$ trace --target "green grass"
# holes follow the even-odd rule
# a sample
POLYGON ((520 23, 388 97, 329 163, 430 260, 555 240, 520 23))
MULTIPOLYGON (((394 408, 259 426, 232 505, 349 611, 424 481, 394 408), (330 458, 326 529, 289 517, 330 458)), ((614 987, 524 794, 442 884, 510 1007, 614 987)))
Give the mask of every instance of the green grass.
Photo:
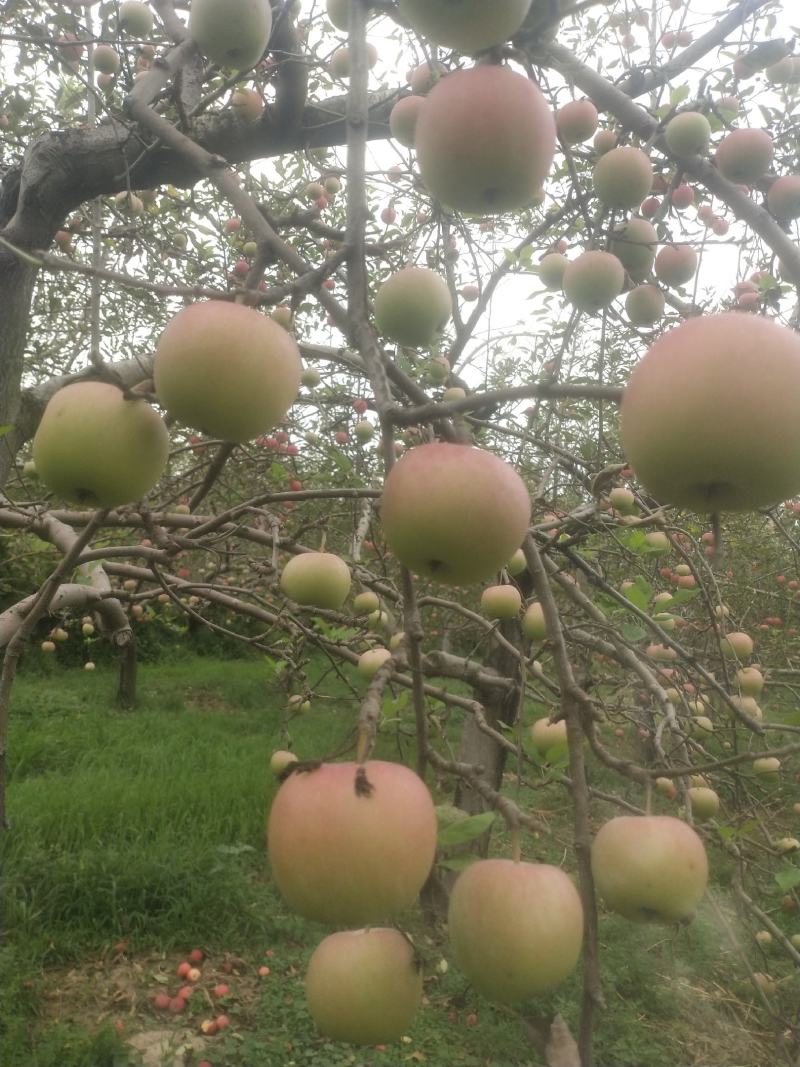
MULTIPOLYGON (((275 747, 290 747, 302 758, 341 751, 351 740, 357 704, 348 686, 331 674, 308 715, 286 722, 286 692, 264 658, 223 661, 198 658, 142 667, 138 710, 124 713, 113 707, 113 671, 60 670, 20 678, 14 690, 9 797, 12 830, 3 840, 4 916, 8 936, 0 952, 0 1064, 4 1067, 121 1067, 131 1056, 112 1025, 123 1023, 125 1037, 188 1024, 192 1034, 211 1007, 201 992, 181 1020, 156 1015, 148 1002, 155 991, 176 989, 175 966, 195 945, 207 952, 202 989, 225 977, 234 990, 227 1008, 234 1025, 203 1052, 218 1067, 299 1067, 303 1065, 451 1063, 477 1067, 542 1063, 514 1012, 490 1005, 472 992, 453 966, 443 975, 436 966, 447 951, 442 937, 413 914, 408 923, 427 962, 426 1003, 404 1044, 380 1051, 331 1046, 317 1036, 305 1007, 301 984, 305 962, 323 933, 287 912, 268 877, 264 837, 265 816, 274 785, 266 763, 275 747), (255 974, 268 949, 272 974, 262 981, 255 974), (231 979, 222 965, 236 957, 231 979)), ((757 1035, 741 1031, 736 998, 752 1013, 751 997, 710 908, 704 907, 695 923, 678 933, 606 917, 601 922, 604 986, 609 1007, 598 1022, 598 1060, 604 1066, 666 1067, 691 1062, 687 1049, 709 1048, 703 1063, 760 1066, 757 1035), (716 995, 715 988, 733 991, 727 999, 716 995)), ((551 810, 552 837, 526 841, 525 855, 562 863, 570 818, 562 790, 555 786, 520 799, 551 810)), ((574 1028, 581 996, 577 975, 534 1006, 537 1016, 560 1011, 574 1028)), ((378 751, 389 758, 414 755, 404 712, 385 727, 378 751)), ((311 688, 325 665, 320 661, 309 668, 311 688)))

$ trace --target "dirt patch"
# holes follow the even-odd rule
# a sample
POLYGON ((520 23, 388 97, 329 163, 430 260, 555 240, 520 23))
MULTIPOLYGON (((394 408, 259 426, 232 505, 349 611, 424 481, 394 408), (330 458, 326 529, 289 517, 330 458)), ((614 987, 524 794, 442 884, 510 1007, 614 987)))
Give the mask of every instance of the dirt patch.
POLYGON ((237 709, 228 703, 217 691, 201 689, 194 690, 190 689, 187 693, 187 709, 202 713, 217 714, 232 716, 238 714, 237 709))

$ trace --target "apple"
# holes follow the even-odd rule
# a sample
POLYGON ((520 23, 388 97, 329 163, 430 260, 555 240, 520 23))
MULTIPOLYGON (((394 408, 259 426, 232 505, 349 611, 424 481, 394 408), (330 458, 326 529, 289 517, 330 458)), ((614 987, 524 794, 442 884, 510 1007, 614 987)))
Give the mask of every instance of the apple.
POLYGON ((548 290, 555 291, 562 289, 564 274, 569 262, 566 256, 557 252, 552 252, 545 255, 539 263, 538 270, 540 279, 548 290))
POLYGON ((301 384, 308 388, 314 388, 320 384, 321 376, 318 370, 313 367, 307 367, 302 370, 301 377, 301 384))
POLYGON ((728 634, 721 639, 720 644, 722 651, 725 656, 742 660, 752 655, 754 647, 753 641, 747 633, 737 632, 733 632, 728 634))
POLYGON ((454 960, 476 990, 494 1002, 511 1003, 535 996, 560 984, 576 968, 583 939, 583 911, 578 893, 568 875, 558 867, 503 859, 488 859, 475 862, 458 877, 451 895, 448 912, 448 932, 454 960))
POLYGON ((546 640, 547 634, 546 622, 543 609, 541 603, 537 602, 532 602, 526 609, 521 625, 524 636, 531 640, 538 641, 546 640))
POLYGON ((506 568, 509 574, 515 577, 523 573, 527 567, 527 562, 523 550, 520 548, 515 551, 506 564, 506 568))
POLYGON ((502 568, 526 535, 530 518, 530 500, 525 484, 512 467, 492 453, 466 445, 434 441, 411 449, 394 466, 386 479, 381 506, 381 516, 386 542, 401 562, 417 573, 450 584, 464 585, 486 580, 502 568))
MULTIPOLYGON (((678 210, 684 210, 693 205, 695 198, 694 189, 687 184, 681 184, 674 189, 671 195, 671 201, 673 206, 678 210)), ((714 224, 712 222, 712 229, 714 224)))
POLYGON ((700 821, 705 821, 715 816, 719 810, 720 802, 719 797, 713 789, 704 787, 690 787, 687 792, 693 816, 700 821))
POLYGON ((334 27, 346 33, 349 25, 349 0, 327 0, 327 14, 330 21, 334 27))
POLYGON ((355 425, 353 429, 356 440, 362 443, 368 442, 375 435, 375 426, 368 420, 360 420, 355 425))
POLYGON ((767 193, 767 205, 771 213, 780 219, 794 219, 800 217, 800 175, 786 175, 776 179, 770 187, 767 193))
POLYGON ((368 650, 361 654, 358 661, 357 668, 360 675, 367 680, 371 680, 387 660, 391 658, 392 653, 389 649, 381 647, 378 647, 368 650))
POLYGON ((219 998, 227 996, 230 992, 230 988, 228 984, 224 983, 219 983, 212 988, 212 996, 219 998))
POLYGON ((618 258, 634 282, 641 282, 650 274, 656 254, 656 246, 658 242, 658 235, 652 224, 642 217, 633 217, 613 228, 609 251, 618 258))
POLYGON ((666 301, 664 295, 654 284, 643 284, 635 287, 627 294, 625 304, 627 315, 632 324, 638 326, 650 326, 658 322, 663 316, 666 301))
MULTIPOLYGON (((247 122, 257 122, 262 114, 264 105, 260 94, 256 90, 244 88, 236 90, 233 94, 231 100, 231 106, 234 113, 241 120, 247 122)), ((255 249, 252 253, 247 253, 247 246, 245 245, 245 254, 254 254, 255 249)))
POLYGON ((318 1029, 328 1038, 359 1045, 372 1045, 399 1040, 411 1025, 422 996, 423 977, 421 963, 410 941, 399 931, 389 927, 336 932, 324 939, 311 956, 305 978, 305 992, 309 1011, 318 1029))
POLYGON ((414 144, 416 125, 423 102, 423 98, 415 94, 402 98, 395 104, 389 116, 389 124, 391 135, 405 147, 413 148, 414 144))
POLYGON ((544 755, 555 746, 567 743, 567 728, 566 721, 562 719, 556 723, 552 723, 549 716, 544 716, 532 724, 530 733, 535 747, 540 755, 544 755))
POLYGON ((587 99, 581 99, 567 103, 557 110, 555 114, 556 127, 559 138, 563 144, 570 146, 587 141, 595 134, 598 124, 598 112, 593 103, 587 99))
POLYGON ((598 155, 604 155, 616 147, 618 142, 617 134, 612 130, 604 129, 597 132, 593 140, 593 146, 598 155))
POLYGON ((773 160, 774 146, 771 136, 764 130, 756 128, 740 128, 728 133, 718 145, 715 156, 716 165, 723 177, 734 183, 750 185, 755 183, 766 175, 773 160))
POLYGON ((82 381, 63 387, 50 399, 37 429, 33 444, 33 457, 40 480, 57 495, 77 504, 108 508, 139 500, 152 489, 163 473, 169 454, 169 437, 163 421, 144 399, 128 399, 119 388, 106 382, 82 381))
POLYGON ((671 550, 672 546, 668 537, 663 531, 650 531, 645 536, 645 541, 647 545, 651 550, 651 555, 662 554, 671 550))
POLYGON ((409 347, 428 347, 434 342, 444 329, 452 314, 452 301, 446 282, 434 271, 420 267, 406 267, 393 274, 380 286, 375 299, 375 322, 377 331, 399 344, 409 347))
POLYGON ((757 943, 762 947, 771 944, 773 940, 772 935, 768 930, 761 930, 756 932, 754 936, 757 943))
POLYGON ((166 1010, 169 1008, 171 999, 168 994, 162 993, 158 993, 153 998, 153 1005, 158 1010, 166 1010))
POLYGON ((120 58, 117 52, 110 45, 100 44, 92 51, 92 59, 95 69, 99 72, 111 75, 117 73, 120 68, 120 58))
POLYGON ((609 501, 614 509, 622 514, 631 514, 635 512, 636 508, 636 503, 634 493, 630 490, 624 487, 615 487, 609 493, 609 501))
POLYGON ((563 290, 568 301, 581 310, 590 313, 595 313, 610 305, 623 290, 625 282, 625 270, 619 259, 611 253, 597 250, 590 250, 583 253, 568 263, 563 276, 563 290))
POLYGON ((326 764, 308 771, 294 773, 280 786, 271 807, 268 828, 268 848, 274 879, 289 908, 308 919, 337 924, 372 923, 406 909, 415 901, 432 867, 436 847, 437 825, 433 802, 425 784, 414 772, 400 764, 372 760, 363 765, 364 782, 357 763, 326 764))
POLYGON ((94 671, 96 667, 95 663, 91 661, 86 661, 84 664, 84 671, 94 671))
POLYGON ((754 773, 768 780, 777 780, 779 776, 781 765, 781 761, 775 757, 763 757, 755 759, 752 765, 754 773))
POLYGON ((782 854, 796 851, 800 849, 800 841, 794 837, 783 837, 776 841, 775 846, 778 852, 782 854))
MULTIPOLYGON (((351 58, 348 46, 342 46, 335 51, 330 58, 328 65, 328 71, 334 78, 346 79, 350 77, 351 69, 351 58)), ((367 62, 370 69, 378 62, 378 51, 372 43, 367 42, 367 62)))
POLYGON ((674 800, 678 794, 677 786, 669 779, 664 777, 659 777, 655 779, 655 784, 657 791, 670 800, 674 800))
POLYGON ((650 160, 646 154, 640 150, 629 146, 621 146, 613 149, 603 155, 594 167, 593 182, 595 193, 605 206, 615 208, 635 208, 650 192, 653 182, 653 172, 650 160))
POLYGON ((467 395, 466 391, 462 387, 454 386, 446 389, 443 393, 442 398, 443 402, 452 402, 465 399, 467 395))
POLYGON ((705 515, 716 511, 756 509, 794 496, 800 489, 800 424, 793 416, 800 406, 800 337, 791 330, 765 318, 730 312, 689 319, 660 337, 634 369, 621 404, 621 441, 628 461, 651 494, 663 502, 694 509, 705 515))
POLYGON ((504 620, 516 618, 519 613, 522 601, 521 594, 515 585, 495 585, 484 589, 481 595, 481 610, 489 619, 504 620))
POLYGON ((293 753, 286 750, 277 750, 272 753, 269 763, 270 771, 277 777, 281 775, 291 763, 295 763, 299 760, 293 753))
POLYGON ((288 598, 301 605, 333 610, 340 610, 349 594, 351 583, 350 569, 340 557, 328 552, 306 552, 293 557, 286 563, 281 574, 280 583, 281 590, 288 598))
POLYGON ((189 19, 189 33, 203 54, 221 66, 238 71, 252 67, 260 60, 268 45, 272 27, 272 13, 269 0, 191 0, 189 19))
POLYGON ((657 277, 665 284, 671 287, 679 287, 692 279, 697 269, 697 254, 691 246, 686 244, 665 245, 658 253, 655 258, 654 270, 657 277))
POLYGON ((125 0, 119 5, 118 14, 119 27, 121 31, 135 38, 146 38, 153 32, 154 22, 152 13, 148 5, 138 0, 125 0))
POLYGON ((608 908, 632 920, 675 922, 691 917, 704 894, 708 876, 708 862, 703 842, 693 829, 680 820, 671 816, 650 815, 646 816, 619 816, 604 824, 597 834, 592 846, 592 868, 596 889, 608 908))
POLYGON ((143 214, 144 206, 140 197, 135 194, 125 191, 121 191, 115 195, 114 200, 115 206, 123 213, 133 216, 139 216, 143 214))
POLYGON ((370 614, 380 609, 380 599, 377 594, 371 591, 365 591, 356 595, 353 601, 353 609, 355 614, 359 615, 366 614, 370 614))
POLYGON ((777 985, 773 979, 768 975, 761 972, 753 972, 753 979, 758 987, 766 996, 771 997, 775 995, 777 991, 777 985))
POLYGON ((211 300, 190 304, 172 318, 159 339, 154 360, 154 379, 159 400, 178 421, 228 441, 241 442, 254 439, 279 422, 297 397, 302 370, 298 348, 292 337, 269 318, 244 305, 211 300))
POLYGON ((459 0, 458 4, 446 3, 431 3, 427 0, 400 0, 399 7, 400 14, 416 33, 440 46, 471 54, 502 44, 520 29, 530 6, 530 0, 493 0, 489 7, 484 0, 459 0))
POLYGON ((667 123, 664 133, 665 140, 670 151, 679 159, 683 159, 696 155, 702 155, 707 151, 711 134, 711 126, 706 116, 701 113, 693 111, 686 111, 675 116, 667 123))
POLYGON ((409 70, 406 77, 414 95, 427 95, 434 86, 449 72, 446 66, 442 62, 428 60, 409 70))
POLYGON ((756 698, 760 696, 764 686, 764 678, 760 671, 754 667, 746 667, 741 669, 737 673, 737 680, 741 694, 745 696, 756 698))
MULTIPOLYGON (((550 171, 555 149, 555 121, 544 97, 532 81, 506 67, 484 64, 465 70, 459 70, 442 79, 433 87, 418 117, 415 138, 417 160, 423 182, 434 198, 456 209, 473 214, 498 214, 528 205, 550 171)), ((493 22, 496 7, 493 3, 490 16, 493 22)))

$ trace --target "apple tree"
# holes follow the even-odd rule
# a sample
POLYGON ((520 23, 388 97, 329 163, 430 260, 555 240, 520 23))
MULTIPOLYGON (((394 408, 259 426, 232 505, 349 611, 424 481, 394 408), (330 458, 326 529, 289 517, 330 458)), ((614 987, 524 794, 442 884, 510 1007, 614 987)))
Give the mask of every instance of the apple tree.
POLYGON ((283 681, 291 714, 313 707, 309 657, 321 657, 355 696, 349 764, 275 753, 282 782, 269 819, 273 875, 289 906, 303 916, 347 927, 322 942, 308 967, 308 1004, 323 1034, 369 1044, 401 1037, 419 1005, 421 980, 414 950, 398 931, 376 926, 419 898, 448 912, 453 961, 487 998, 518 1006, 583 967, 584 992, 575 1043, 554 1024, 547 1062, 594 1063, 593 1033, 604 1004, 599 928, 608 910, 634 921, 688 923, 723 862, 744 927, 766 931, 777 950, 766 973, 711 898, 765 1012, 796 1056, 798 1033, 790 1015, 800 956, 791 917, 798 912, 796 710, 800 458, 799 217, 800 56, 794 56, 792 12, 779 0, 492 0, 198 0, 15 2, 8 6, 0 37, 0 561, 0 800, 4 797, 6 729, 21 655, 57 655, 71 632, 119 650, 122 703, 135 703, 136 638, 158 612, 264 651, 283 681), (436 814, 428 786, 476 819, 462 835, 481 856, 457 878, 435 863, 436 814), (571 810, 575 836, 564 860, 530 842, 547 834, 546 820, 514 799, 516 782, 571 810), (371 758, 387 706, 413 733, 415 770, 371 758), (487 829, 493 811, 504 819, 511 844, 495 847, 487 829))

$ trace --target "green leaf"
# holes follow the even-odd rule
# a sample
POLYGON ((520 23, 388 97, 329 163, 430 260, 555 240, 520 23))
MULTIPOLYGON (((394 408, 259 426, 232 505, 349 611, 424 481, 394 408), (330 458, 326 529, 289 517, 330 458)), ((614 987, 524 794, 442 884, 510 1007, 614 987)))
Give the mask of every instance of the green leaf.
POLYGON ((786 866, 775 874, 775 880, 780 890, 786 892, 800 885, 800 869, 793 866, 786 866))
POLYGON ((688 85, 685 84, 672 90, 670 97, 670 102, 673 107, 675 107, 688 97, 690 90, 688 85))
POLYGON ((470 842, 476 839, 486 832, 492 825, 498 816, 495 812, 486 812, 468 818, 444 828, 440 831, 438 838, 439 846, 443 848, 470 842))
POLYGON ((0 426, 0 438, 1 438, 10 432, 14 428, 12 423, 7 425, 0 426))

